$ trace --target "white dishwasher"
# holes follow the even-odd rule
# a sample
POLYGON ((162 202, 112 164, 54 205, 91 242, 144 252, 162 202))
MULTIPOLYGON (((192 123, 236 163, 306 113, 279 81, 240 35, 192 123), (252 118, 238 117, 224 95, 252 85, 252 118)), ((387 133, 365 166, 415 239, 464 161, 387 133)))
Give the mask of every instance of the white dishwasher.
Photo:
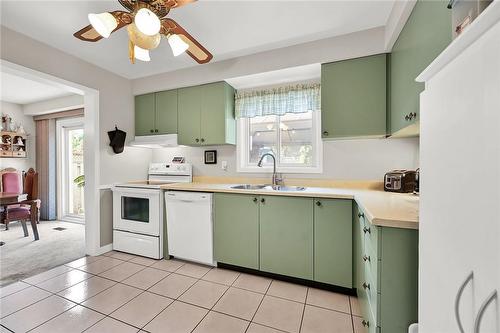
POLYGON ((165 196, 167 217, 167 229, 168 253, 174 257, 214 266, 215 265, 213 253, 213 230, 212 207, 212 194, 208 193, 173 191, 168 191, 165 196))

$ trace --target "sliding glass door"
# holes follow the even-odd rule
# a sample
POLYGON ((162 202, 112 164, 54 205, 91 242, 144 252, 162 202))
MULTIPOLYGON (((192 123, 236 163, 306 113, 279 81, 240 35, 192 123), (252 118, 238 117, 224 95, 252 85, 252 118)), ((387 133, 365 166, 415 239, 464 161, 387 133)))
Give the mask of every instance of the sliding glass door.
POLYGON ((84 223, 84 215, 85 211, 84 202, 84 174, 83 153, 84 129, 83 118, 71 118, 67 119, 57 120, 58 172, 58 219, 75 222, 84 223))

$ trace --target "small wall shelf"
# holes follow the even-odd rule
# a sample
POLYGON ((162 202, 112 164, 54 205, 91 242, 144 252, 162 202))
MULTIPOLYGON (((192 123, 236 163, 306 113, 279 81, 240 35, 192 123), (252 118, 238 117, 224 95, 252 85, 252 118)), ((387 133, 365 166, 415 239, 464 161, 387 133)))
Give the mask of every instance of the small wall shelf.
POLYGON ((27 135, 15 132, 5 131, 0 131, 0 156, 3 158, 27 158, 26 146, 27 140, 27 135))

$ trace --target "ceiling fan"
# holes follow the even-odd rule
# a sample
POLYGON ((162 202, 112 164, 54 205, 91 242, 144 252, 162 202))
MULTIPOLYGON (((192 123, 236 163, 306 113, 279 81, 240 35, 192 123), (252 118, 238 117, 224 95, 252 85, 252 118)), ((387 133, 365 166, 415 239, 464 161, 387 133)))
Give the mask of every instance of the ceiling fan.
POLYGON ((126 26, 128 31, 129 41, 129 55, 131 62, 135 64, 135 60, 150 61, 149 51, 156 48, 159 44, 162 36, 166 37, 174 55, 177 56, 185 52, 200 64, 207 63, 214 57, 209 51, 173 20, 166 17, 170 10, 190 3, 197 0, 119 0, 117 1, 129 11, 115 11, 96 14, 88 14, 89 25, 74 33, 75 37, 83 41, 96 42, 104 38, 108 38, 110 34, 126 26))

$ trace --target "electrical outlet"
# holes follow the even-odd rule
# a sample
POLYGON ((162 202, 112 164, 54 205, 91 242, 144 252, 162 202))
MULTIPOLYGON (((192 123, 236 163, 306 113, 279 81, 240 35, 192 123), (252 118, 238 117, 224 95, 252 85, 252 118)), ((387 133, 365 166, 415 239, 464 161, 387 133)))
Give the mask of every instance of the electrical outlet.
POLYGON ((227 161, 221 161, 221 166, 222 170, 227 171, 228 166, 227 161))

